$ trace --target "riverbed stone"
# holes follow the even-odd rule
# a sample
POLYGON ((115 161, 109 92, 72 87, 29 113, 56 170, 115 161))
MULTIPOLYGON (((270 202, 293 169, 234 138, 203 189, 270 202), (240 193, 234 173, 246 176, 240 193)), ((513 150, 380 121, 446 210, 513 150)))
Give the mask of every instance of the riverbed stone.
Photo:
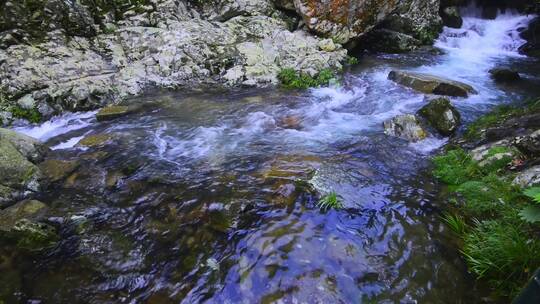
POLYGON ((68 177, 69 175, 79 167, 79 162, 75 161, 60 160, 54 159, 48 159, 43 162, 39 165, 40 169, 50 182, 53 183, 61 181, 68 177))
POLYGON ((391 119, 387 120, 383 123, 385 135, 386 134, 390 136, 399 137, 413 142, 421 140, 427 137, 428 133, 422 126, 420 122, 415 115, 409 114, 405 114, 403 115, 399 115, 391 119))
POLYGON ((45 156, 49 151, 47 147, 37 140, 31 137, 17 132, 9 129, 0 128, 0 138, 3 138, 8 141, 25 157, 34 163, 42 161, 45 156))
POLYGON ((496 68, 489 70, 489 72, 494 80, 499 83, 505 83, 514 82, 520 80, 521 78, 518 72, 517 71, 505 68, 496 68))
POLYGON ((538 165, 533 167, 532 167, 525 170, 521 172, 514 178, 513 183, 515 185, 517 185, 523 188, 525 188, 535 186, 539 186, 540 184, 540 166, 538 165))
POLYGON ((59 239, 54 227, 42 222, 49 208, 42 202, 35 200, 26 200, 0 211, 0 237, 6 239, 15 243, 17 247, 33 251, 37 251, 49 248, 55 244, 59 239))
POLYGON ((449 79, 432 75, 422 73, 396 70, 392 70, 389 74, 387 78, 397 83, 411 88, 417 91, 428 94, 443 95, 451 96, 466 97, 470 94, 475 94, 477 93, 474 88, 467 84, 449 79))
POLYGON ((426 119, 430 126, 434 128, 443 135, 447 136, 453 134, 459 126, 461 119, 461 115, 457 110, 451 103, 449 99, 442 97, 429 100, 428 104, 421 108, 418 112, 419 115, 426 119))
POLYGON ((540 157, 540 129, 526 136, 518 137, 514 139, 514 145, 518 147, 520 151, 521 151, 527 155, 533 157, 540 157))
POLYGON ((113 137, 109 134, 92 134, 94 135, 89 135, 80 140, 77 144, 77 146, 90 148, 102 146, 111 141, 113 137))
POLYGON ((126 115, 130 113, 130 109, 128 106, 112 105, 100 109, 96 115, 96 119, 99 121, 103 121, 110 120, 126 115))

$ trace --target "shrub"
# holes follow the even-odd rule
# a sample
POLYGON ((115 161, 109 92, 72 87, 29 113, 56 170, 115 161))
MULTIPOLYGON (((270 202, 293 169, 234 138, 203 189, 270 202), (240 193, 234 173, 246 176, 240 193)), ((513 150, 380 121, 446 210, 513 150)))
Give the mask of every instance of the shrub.
POLYGON ((33 123, 37 123, 41 121, 42 120, 42 116, 40 112, 36 109, 35 108, 31 109, 25 109, 21 107, 17 106, 15 106, 10 109, 10 111, 15 118, 25 119, 33 123))

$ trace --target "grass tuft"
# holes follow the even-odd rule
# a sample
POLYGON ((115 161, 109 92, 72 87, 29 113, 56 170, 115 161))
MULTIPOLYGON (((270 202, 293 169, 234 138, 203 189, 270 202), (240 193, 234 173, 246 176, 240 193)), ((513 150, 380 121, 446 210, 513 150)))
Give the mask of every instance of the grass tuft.
POLYGON ((328 69, 322 69, 316 77, 312 77, 308 74, 296 72, 293 68, 287 68, 280 71, 278 78, 283 86, 290 89, 307 89, 311 87, 318 87, 324 85, 328 85, 332 79, 335 79, 335 74, 332 70, 328 69))
POLYGON ((343 208, 343 204, 341 200, 339 198, 336 192, 333 191, 326 195, 321 198, 317 204, 318 207, 323 210, 334 209, 341 209, 343 208))

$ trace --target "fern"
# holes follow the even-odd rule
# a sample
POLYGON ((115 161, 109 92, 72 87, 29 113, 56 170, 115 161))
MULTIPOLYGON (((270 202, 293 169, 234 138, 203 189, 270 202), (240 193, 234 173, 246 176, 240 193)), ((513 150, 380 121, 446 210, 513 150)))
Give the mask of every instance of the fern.
POLYGON ((336 192, 331 192, 322 198, 321 198, 317 204, 322 210, 327 210, 331 208, 338 209, 339 209, 343 208, 343 204, 339 198, 336 192))
POLYGON ((530 198, 535 202, 539 204, 540 204, 540 187, 533 187, 526 189, 523 193, 530 198))
POLYGON ((540 222, 540 207, 538 206, 526 206, 521 210, 519 214, 522 220, 529 223, 536 223, 540 222))

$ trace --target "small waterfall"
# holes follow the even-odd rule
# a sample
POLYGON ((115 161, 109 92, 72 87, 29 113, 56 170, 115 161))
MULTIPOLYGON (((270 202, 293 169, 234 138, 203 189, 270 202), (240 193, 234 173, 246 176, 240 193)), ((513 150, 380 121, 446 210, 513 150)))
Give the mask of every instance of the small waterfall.
POLYGON ((461 9, 463 20, 463 25, 461 29, 445 28, 435 45, 445 50, 451 55, 467 62, 482 64, 496 58, 509 56, 514 57, 521 56, 518 52, 518 48, 526 42, 519 35, 520 30, 527 26, 534 16, 530 15, 522 15, 515 11, 508 9, 503 12, 500 11, 495 19, 491 20, 481 18, 481 9, 473 5, 461 9))

